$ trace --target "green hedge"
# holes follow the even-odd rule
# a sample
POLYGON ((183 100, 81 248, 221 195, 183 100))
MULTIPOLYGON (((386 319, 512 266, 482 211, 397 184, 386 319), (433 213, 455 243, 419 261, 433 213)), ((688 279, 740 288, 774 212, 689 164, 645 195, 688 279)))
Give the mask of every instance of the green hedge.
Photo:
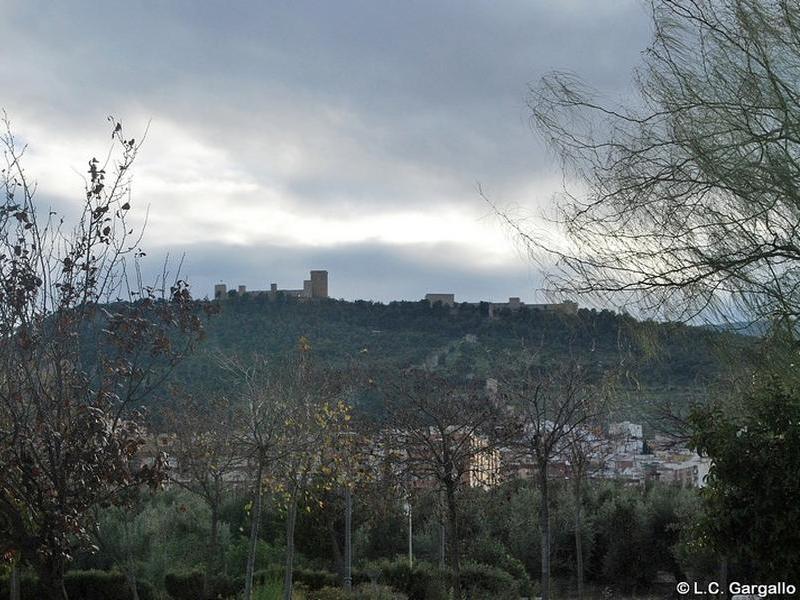
POLYGON ((352 597, 346 593, 344 589, 340 587, 326 586, 319 589, 307 591, 305 597, 309 600, 352 600, 352 597))
MULTIPOLYGON (((132 599, 125 576, 121 572, 113 571, 91 570, 87 571, 70 571, 65 576, 65 587, 70 600, 128 600, 132 599)), ((36 577, 28 573, 22 573, 20 584, 21 600, 37 600, 41 598, 42 594, 36 577)), ((147 582, 139 581, 137 585, 140 600, 152 600, 155 596, 154 590, 147 582)), ((8 577, 0 578, 0 598, 8 598, 10 594, 8 577)))
POLYGON ((379 585, 374 585, 370 583, 363 583, 353 588, 349 594, 341 587, 326 586, 317 590, 309 590, 303 586, 303 597, 307 600, 408 600, 405 595, 387 586, 379 585))
POLYGON ((382 585, 374 585, 370 583, 363 583, 354 588, 352 596, 353 600, 407 600, 407 596, 403 593, 399 592, 388 586, 382 585))
MULTIPOLYGON (((193 570, 182 572, 170 572, 165 575, 165 589, 173 600, 196 600, 202 597, 203 583, 203 570, 193 570)), ((293 573, 293 580, 295 584, 303 584, 310 590, 319 590, 323 588, 334 588, 341 585, 341 581, 338 575, 332 572, 298 568, 294 568, 293 573)), ((226 577, 220 576, 212 579, 211 585, 213 597, 233 597, 244 589, 244 577, 226 577)), ((275 564, 266 569, 259 570, 254 573, 254 585, 263 586, 273 581, 283 581, 284 573, 283 565, 275 564)), ((368 580, 365 575, 354 573, 354 585, 368 580)))
MULTIPOLYGON (((20 584, 21 600, 38 600, 42 597, 39 589, 37 577, 29 573, 23 572, 20 576, 20 584)), ((10 597, 9 580, 8 576, 2 576, 0 579, 0 598, 5 599, 10 597)))
MULTIPOLYGON (((293 583, 302 583, 311 590, 317 590, 327 587, 333 587, 340 586, 342 582, 337 574, 326 571, 297 568, 293 568, 293 583)), ((267 582, 276 580, 283 581, 284 575, 284 566, 279 564, 275 564, 264 570, 257 571, 254 576, 255 584, 262 585, 267 582)))
MULTIPOLYGON (((407 595, 410 600, 436 600, 448 598, 447 592, 451 575, 447 569, 443 571, 428 563, 417 562, 412 569, 405 560, 392 561, 384 560, 373 564, 370 570, 380 572, 380 582, 407 595)), ((520 598, 522 586, 527 587, 527 581, 520 582, 503 569, 477 563, 464 563, 461 568, 461 588, 475 599, 482 598, 503 600, 520 598)))
POLYGON ((517 600, 520 596, 520 586, 517 580, 507 572, 499 568, 477 563, 466 563, 461 568, 461 580, 462 590, 467 591, 472 599, 482 598, 502 600, 517 600))
MULTIPOLYGON (((176 573, 172 572, 165 574, 164 583, 167 593, 175 600, 198 600, 203 598, 203 591, 204 573, 201 569, 176 573)), ((241 578, 236 578, 224 576, 219 576, 211 578, 211 597, 215 598, 220 597, 232 597, 239 593, 244 587, 241 578)))
POLYGON ((417 562, 412 569, 405 560, 392 561, 384 560, 374 563, 369 570, 378 572, 380 582, 407 595, 410 600, 438 600, 447 598, 447 581, 449 577, 449 572, 440 570, 427 563, 417 562))

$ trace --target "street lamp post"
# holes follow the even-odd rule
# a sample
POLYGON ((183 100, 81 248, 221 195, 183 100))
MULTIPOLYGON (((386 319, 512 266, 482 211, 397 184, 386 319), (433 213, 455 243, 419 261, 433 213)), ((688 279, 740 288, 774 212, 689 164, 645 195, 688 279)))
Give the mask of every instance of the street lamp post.
MULTIPOLYGON (((352 498, 350 464, 350 457, 348 448, 347 465, 347 480, 345 484, 345 554, 344 559, 345 563, 344 568, 344 589, 349 592, 352 590, 352 498)), ((340 436, 354 436, 355 432, 340 432, 340 436)))
POLYGON ((352 493, 350 487, 350 482, 347 482, 345 489, 345 563, 344 586, 348 593, 352 588, 352 493))
POLYGON ((408 496, 404 503, 404 509, 406 513, 408 520, 408 555, 409 567, 413 569, 413 537, 412 514, 412 506, 410 500, 408 496))

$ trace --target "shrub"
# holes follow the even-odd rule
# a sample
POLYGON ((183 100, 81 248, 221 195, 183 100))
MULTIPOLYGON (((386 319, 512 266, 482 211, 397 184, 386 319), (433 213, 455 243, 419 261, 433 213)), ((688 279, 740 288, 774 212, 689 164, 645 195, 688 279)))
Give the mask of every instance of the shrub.
POLYGON ((467 563, 461 567, 461 579, 462 589, 468 592, 472 598, 502 599, 515 600, 519 598, 520 594, 518 582, 507 572, 501 569, 487 565, 476 563, 467 563))
MULTIPOLYGON (((186 572, 176 573, 166 573, 164 580, 165 590, 175 600, 196 600, 203 597, 204 572, 199 569, 186 572)), ((225 598, 235 596, 242 588, 240 580, 225 576, 218 576, 211 579, 211 586, 212 597, 221 597, 225 598)))
POLYGON ((203 572, 196 570, 192 571, 179 573, 166 573, 164 580, 165 589, 170 596, 176 600, 193 600, 202 597, 203 587, 203 572))
MULTIPOLYGON (((23 571, 20 575, 20 584, 21 600, 38 600, 41 596, 37 578, 32 574, 23 571)), ((5 575, 0 578, 0 598, 10 598, 9 580, 9 576, 5 575)))
POLYGON ((510 575, 516 580, 520 595, 528 597, 533 596, 533 586, 524 564, 518 559, 512 556, 500 541, 492 538, 483 537, 474 540, 468 552, 469 563, 476 563, 484 565, 491 565, 504 571, 510 575))
POLYGON ((407 596, 403 593, 399 592, 388 586, 368 583, 364 583, 356 587, 353 591, 352 600, 407 600, 407 596))
POLYGON ((352 597, 342 588, 330 586, 325 586, 319 589, 309 591, 306 596, 307 600, 352 600, 352 597))
MULTIPOLYGON (((283 596, 283 583, 279 580, 274 580, 264 584, 260 584, 255 587, 253 596, 254 600, 282 600, 283 596)), ((306 596, 300 593, 300 597, 305 598, 306 596)))
POLYGON ((404 593, 411 600, 439 600, 447 597, 446 584, 450 574, 446 571, 441 571, 424 562, 417 562, 412 569, 405 560, 388 561, 384 560, 373 564, 369 570, 380 572, 380 582, 404 593))
MULTIPOLYGON (((125 576, 117 571, 86 570, 88 571, 70 571, 65 574, 65 587, 70 600, 131 600, 131 596, 125 576)), ((37 600, 42 597, 37 578, 33 574, 23 573, 20 584, 21 600, 37 600)), ((137 589, 141 600, 152 600, 155 596, 154 590, 150 584, 144 581, 137 581, 137 589)), ((0 578, 0 597, 5 598, 9 597, 9 584, 8 577, 0 578)))
POLYGON ((327 571, 320 571, 309 569, 293 569, 293 582, 305 583, 311 590, 318 590, 327 587, 336 587, 341 583, 338 575, 327 571))
POLYGON ((128 599, 131 595, 125 576, 118 572, 114 572, 94 570, 69 572, 65 574, 65 586, 69 598, 77 600, 104 600, 110 598, 128 599))
MULTIPOLYGON (((327 571, 298 568, 293 568, 293 584, 302 583, 311 590, 318 590, 324 587, 337 587, 341 582, 338 575, 327 571)), ((256 585, 265 585, 272 581, 283 581, 284 575, 284 566, 280 564, 274 564, 265 569, 259 570, 254 575, 254 581, 256 585)))

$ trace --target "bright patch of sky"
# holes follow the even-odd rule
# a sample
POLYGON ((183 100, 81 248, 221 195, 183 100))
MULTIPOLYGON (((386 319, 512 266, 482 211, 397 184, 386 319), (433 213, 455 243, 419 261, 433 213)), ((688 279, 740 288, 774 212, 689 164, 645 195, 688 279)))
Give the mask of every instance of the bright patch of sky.
POLYGON ((87 162, 92 156, 103 157, 109 146, 108 114, 123 120, 127 135, 138 138, 149 129, 133 175, 134 218, 148 223, 144 244, 151 256, 186 254, 185 271, 199 297, 209 293, 215 281, 259 287, 272 280, 293 288, 313 268, 329 269, 332 295, 345 298, 418 299, 429 291, 453 291, 461 300, 498 299, 516 295, 535 301, 539 275, 478 193, 478 184, 498 205, 524 207, 535 219, 559 189, 560 175, 527 121, 527 85, 551 70, 572 71, 608 94, 624 94, 631 87, 631 73, 649 37, 647 13, 638 0, 535 2, 241 2, 49 3, 26 0, 7 4, 0 28, 7 49, 0 58, 0 78, 6 83, 0 99, 19 137, 29 144, 26 167, 39 184, 41 199, 69 216, 80 200, 87 162))

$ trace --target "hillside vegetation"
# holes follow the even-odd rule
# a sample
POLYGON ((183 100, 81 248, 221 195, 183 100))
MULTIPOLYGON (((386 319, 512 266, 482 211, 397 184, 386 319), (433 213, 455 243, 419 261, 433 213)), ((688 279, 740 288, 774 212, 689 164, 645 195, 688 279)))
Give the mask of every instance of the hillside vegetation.
POLYGON ((426 301, 379 303, 364 301, 351 302, 332 300, 304 302, 286 297, 273 301, 258 297, 233 297, 220 303, 220 311, 207 323, 205 339, 196 354, 180 365, 173 378, 191 390, 223 390, 229 383, 215 356, 281 355, 293 351, 301 336, 309 340, 317 360, 341 367, 358 366, 366 370, 424 365, 462 377, 488 377, 523 347, 545 366, 573 359, 599 371, 612 369, 619 373, 621 385, 636 398, 654 399, 660 395, 687 396, 726 375, 722 368, 734 354, 738 361, 752 344, 752 338, 730 333, 672 323, 641 322, 629 316, 606 311, 581 309, 574 315, 525 308, 490 318, 487 305, 474 306, 462 304, 453 309, 439 305, 431 307, 426 301))

